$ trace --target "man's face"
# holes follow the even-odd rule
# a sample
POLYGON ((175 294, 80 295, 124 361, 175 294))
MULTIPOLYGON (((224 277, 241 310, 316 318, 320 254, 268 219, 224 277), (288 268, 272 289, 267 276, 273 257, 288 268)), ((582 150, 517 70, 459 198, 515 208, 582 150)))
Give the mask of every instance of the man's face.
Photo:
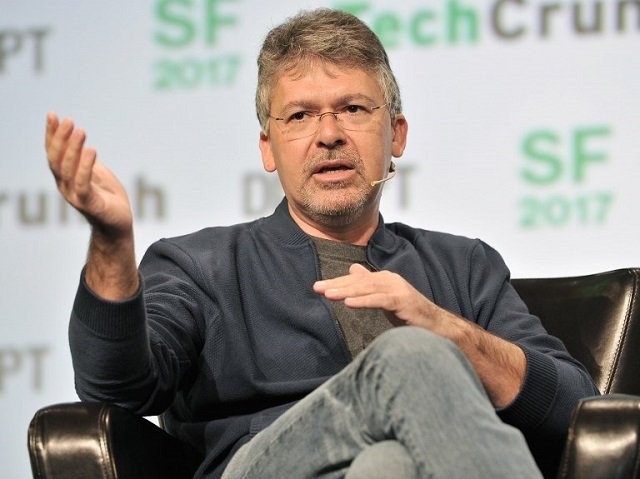
MULTIPOLYGON (((313 226, 344 226, 355 220, 363 220, 362 215, 368 216, 365 220, 376 221, 382 185, 371 186, 371 182, 385 177, 388 173, 391 156, 400 156, 404 150, 407 128, 406 121, 401 114, 392 120, 386 106, 372 112, 367 123, 356 131, 344 129, 341 122, 330 114, 311 119, 318 130, 301 138, 286 132, 285 122, 270 119, 269 136, 261 134, 260 145, 264 167, 269 172, 277 171, 293 216, 313 226)), ((314 62, 309 69, 286 72, 277 79, 271 97, 271 117, 287 118, 305 111, 312 114, 338 112, 359 106, 369 108, 384 105, 384 98, 376 77, 367 71, 314 62)))

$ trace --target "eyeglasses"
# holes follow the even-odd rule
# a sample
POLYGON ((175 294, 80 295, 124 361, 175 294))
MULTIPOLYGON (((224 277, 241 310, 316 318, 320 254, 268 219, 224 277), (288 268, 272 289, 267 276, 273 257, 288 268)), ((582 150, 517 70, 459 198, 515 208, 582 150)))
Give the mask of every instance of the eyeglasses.
POLYGON ((284 117, 276 117, 269 115, 270 118, 277 121, 281 131, 284 136, 290 139, 298 139, 315 134, 318 130, 322 118, 327 115, 332 115, 343 129, 353 131, 359 131, 366 130, 372 121, 375 112, 388 105, 384 104, 378 106, 370 107, 359 105, 351 104, 346 106, 338 111, 329 111, 321 113, 317 113, 310 111, 296 111, 291 114, 284 117))

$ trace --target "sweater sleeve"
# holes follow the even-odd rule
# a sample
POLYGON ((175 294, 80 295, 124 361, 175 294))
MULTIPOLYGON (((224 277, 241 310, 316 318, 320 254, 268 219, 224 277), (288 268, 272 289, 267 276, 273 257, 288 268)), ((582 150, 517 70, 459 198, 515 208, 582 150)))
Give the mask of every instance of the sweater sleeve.
POLYGON ((194 284, 188 256, 166 242, 160 242, 150 248, 140 266, 142 277, 140 290, 132 297, 124 301, 106 301, 94 294, 85 282, 83 272, 77 292, 69 324, 69 339, 77 393, 82 400, 103 401, 117 404, 142 415, 154 415, 162 413, 172 403, 176 393, 188 378, 201 346, 201 338, 198 322, 200 314, 201 294, 194 284))
POLYGON ((470 257, 470 282, 469 289, 475 317, 478 324, 494 334, 517 344, 524 352, 528 364, 522 388, 512 403, 496 412, 504 421, 527 433, 539 434, 549 437, 561 437, 566 434, 571 414, 579 399, 589 396, 599 394, 590 376, 584 367, 570 355, 560 340, 548 334, 537 317, 530 314, 510 282, 510 274, 500 255, 485 243, 478 242, 470 257))

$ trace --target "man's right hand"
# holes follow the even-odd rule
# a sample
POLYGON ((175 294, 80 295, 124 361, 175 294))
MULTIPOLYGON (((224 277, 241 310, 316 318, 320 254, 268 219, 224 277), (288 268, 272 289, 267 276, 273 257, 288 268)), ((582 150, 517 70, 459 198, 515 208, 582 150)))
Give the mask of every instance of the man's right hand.
POLYGON ((59 189, 66 201, 84 215, 91 225, 102 233, 115 239, 132 233, 132 217, 131 210, 126 192, 118 180, 97 158, 95 149, 84 146, 86 135, 84 130, 75 127, 73 121, 67 118, 60 123, 58 117, 53 113, 47 113, 47 120, 45 144, 49 165, 59 189))
POLYGON ((84 130, 75 127, 72 119, 64 119, 61 124, 55 113, 47 113, 45 145, 49 166, 55 178, 57 186, 66 201, 79 211, 93 227, 85 277, 88 284, 94 292, 105 299, 114 300, 122 300, 132 296, 137 290, 139 283, 134 250, 132 213, 126 191, 118 180, 96 157, 96 150, 85 146, 86 135, 84 130))

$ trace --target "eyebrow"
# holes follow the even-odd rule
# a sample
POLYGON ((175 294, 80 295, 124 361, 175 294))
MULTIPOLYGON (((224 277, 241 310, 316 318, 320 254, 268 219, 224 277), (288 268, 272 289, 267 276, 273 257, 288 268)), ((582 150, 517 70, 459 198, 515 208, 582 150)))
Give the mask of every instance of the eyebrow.
MULTIPOLYGON (((363 102, 368 102, 375 105, 375 100, 367 95, 358 93, 359 94, 349 94, 341 96, 332 102, 332 108, 337 108, 337 106, 342 106, 353 103, 354 101, 363 102)), ((282 115, 292 110, 296 110, 300 109, 312 111, 319 111, 320 109, 317 103, 309 100, 296 100, 286 103, 282 110, 282 115)))

